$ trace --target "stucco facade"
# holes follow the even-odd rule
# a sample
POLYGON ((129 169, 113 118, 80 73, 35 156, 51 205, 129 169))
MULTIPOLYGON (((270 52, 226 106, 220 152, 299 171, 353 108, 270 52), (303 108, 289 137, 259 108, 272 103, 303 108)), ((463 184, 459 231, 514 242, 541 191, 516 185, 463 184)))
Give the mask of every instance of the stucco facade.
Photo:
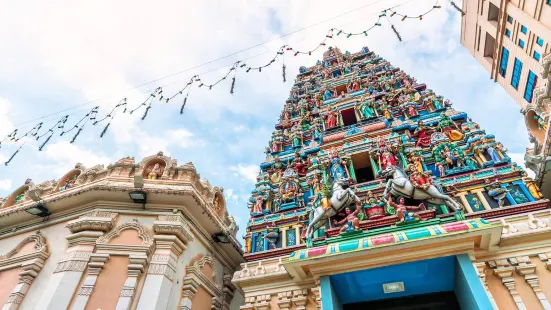
POLYGON ((241 246, 235 237, 237 226, 226 210, 223 190, 202 180, 191 163, 178 166, 177 161, 160 153, 137 162, 132 158, 125 158, 107 167, 99 166, 88 168, 79 165, 58 180, 49 181, 36 185, 30 180, 2 201, 0 209, 0 299, 4 309, 187 309, 197 310, 218 309, 238 309, 243 302, 242 294, 231 282, 231 276, 243 260, 241 246), (146 202, 135 203, 128 195, 134 191, 146 192, 146 202), (30 214, 39 203, 47 211, 39 216, 30 214), (143 178, 143 187, 136 189, 134 181, 143 178), (224 244, 213 239, 216 234, 225 237, 224 244))

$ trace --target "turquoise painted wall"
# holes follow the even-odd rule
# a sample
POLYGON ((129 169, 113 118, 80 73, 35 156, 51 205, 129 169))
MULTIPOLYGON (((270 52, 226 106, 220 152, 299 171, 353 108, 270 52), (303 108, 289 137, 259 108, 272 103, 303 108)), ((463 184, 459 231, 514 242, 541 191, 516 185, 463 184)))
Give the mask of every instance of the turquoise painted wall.
POLYGON ((486 292, 468 255, 466 254, 456 255, 455 278, 455 293, 458 301, 462 309, 477 310, 490 310, 494 309, 486 292))
POLYGON ((322 304, 322 310, 342 310, 342 306, 334 289, 329 276, 321 276, 320 279, 321 296, 322 304))

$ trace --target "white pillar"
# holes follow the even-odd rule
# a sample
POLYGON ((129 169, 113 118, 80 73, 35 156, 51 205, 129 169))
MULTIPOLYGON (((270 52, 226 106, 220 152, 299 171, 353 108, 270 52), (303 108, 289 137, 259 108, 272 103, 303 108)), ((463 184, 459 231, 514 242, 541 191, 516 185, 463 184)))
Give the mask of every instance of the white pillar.
POLYGON ((155 235, 154 238, 156 246, 155 252, 149 265, 145 281, 137 308, 139 310, 157 310, 166 309, 168 304, 171 289, 173 284, 176 271, 176 261, 186 246, 174 235, 155 235))
POLYGON ((14 310, 18 309, 30 287, 30 286, 38 274, 44 263, 44 259, 37 258, 25 263, 24 263, 22 267, 23 271, 19 275, 19 281, 15 288, 13 289, 6 302, 2 308, 2 310, 14 310))
POLYGON ((105 265, 105 262, 109 260, 110 256, 109 254, 101 254, 95 253, 90 255, 90 261, 88 264, 88 273, 80 289, 79 290, 74 303, 71 309, 74 310, 81 310, 85 308, 95 286, 99 274, 105 265))
POLYGON ((75 220, 70 221, 66 227, 73 233, 65 238, 68 240, 69 246, 65 255, 61 258, 41 296, 37 304, 40 305, 41 309, 48 310, 67 309, 80 282, 84 271, 89 261, 91 253, 94 251, 96 240, 106 232, 111 229, 117 216, 115 213, 104 211, 93 211, 75 220))
POLYGON ((147 256, 143 255, 130 255, 129 258, 130 262, 128 266, 128 276, 121 291, 119 299, 115 310, 125 310, 129 309, 137 286, 138 280, 144 269, 147 263, 147 256))

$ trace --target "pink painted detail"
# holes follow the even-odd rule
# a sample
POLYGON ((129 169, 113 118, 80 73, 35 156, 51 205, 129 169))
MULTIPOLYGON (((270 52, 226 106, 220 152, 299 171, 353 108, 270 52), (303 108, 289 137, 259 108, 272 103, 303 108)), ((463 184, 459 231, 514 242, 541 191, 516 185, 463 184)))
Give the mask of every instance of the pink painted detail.
POLYGON ((393 235, 389 234, 384 234, 386 235, 383 235, 375 237, 372 238, 372 244, 375 246, 383 244, 394 243, 395 241, 395 239, 393 235))
POLYGON ((463 231, 469 230, 469 228, 465 223, 461 222, 456 222, 452 223, 442 224, 441 226, 446 232, 450 232, 463 231))
POLYGON ((326 253, 327 246, 321 246, 323 247, 311 248, 313 249, 308 249, 308 257, 313 257, 323 255, 326 253))

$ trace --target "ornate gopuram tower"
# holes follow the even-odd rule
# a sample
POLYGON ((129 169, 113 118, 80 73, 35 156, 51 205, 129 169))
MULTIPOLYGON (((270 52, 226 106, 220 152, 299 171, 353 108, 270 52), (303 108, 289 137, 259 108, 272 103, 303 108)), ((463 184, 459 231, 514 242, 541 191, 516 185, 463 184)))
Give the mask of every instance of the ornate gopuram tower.
POLYGON ((245 303, 241 309, 499 309, 551 309, 551 242, 549 201, 542 198, 538 188, 521 167, 512 162, 505 147, 464 113, 453 109, 450 101, 365 47, 357 53, 342 52, 337 48, 329 48, 315 66, 301 68, 266 149, 266 155, 249 201, 250 217, 245 234, 245 262, 233 277, 233 283, 245 293, 245 303))

